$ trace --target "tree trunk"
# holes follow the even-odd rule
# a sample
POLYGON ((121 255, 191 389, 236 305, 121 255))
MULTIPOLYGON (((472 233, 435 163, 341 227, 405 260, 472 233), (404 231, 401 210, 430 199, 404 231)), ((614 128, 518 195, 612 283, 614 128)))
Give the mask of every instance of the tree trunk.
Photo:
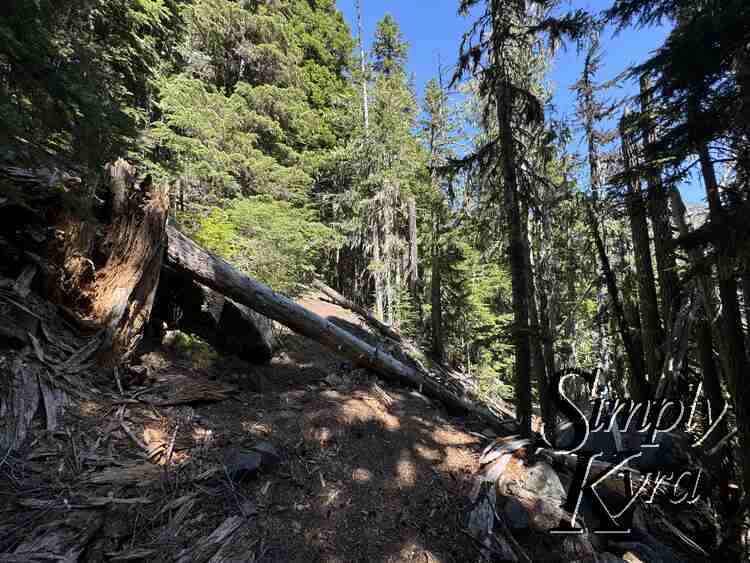
POLYGON ((398 342, 402 342, 402 336, 395 329, 376 318, 368 311, 321 282, 317 281, 312 285, 323 293, 335 303, 342 307, 350 310, 362 316, 370 326, 372 326, 380 333, 384 336, 398 342))
POLYGON ((432 330, 431 351, 437 362, 443 362, 445 354, 443 338, 442 317, 442 256, 440 238, 441 228, 440 213, 436 210, 434 214, 433 237, 432 261, 431 284, 431 326, 432 330))
MULTIPOLYGON (((630 177, 627 182, 626 205, 630 223, 638 285, 639 305, 641 325, 641 337, 645 355, 648 379, 649 395, 655 388, 662 372, 662 363, 658 349, 663 341, 663 334, 660 322, 659 311, 646 215, 640 181, 637 177, 630 177)), ((626 173, 632 175, 634 170, 634 155, 631 134, 626 128, 627 116, 620 123, 623 159, 626 173)))
POLYGON ((135 350, 142 337, 143 330, 150 316, 159 279, 165 242, 165 230, 169 204, 167 190, 153 185, 148 177, 140 187, 135 186, 135 168, 121 159, 107 168, 111 178, 112 216, 105 239, 98 250, 108 257, 104 266, 97 270, 92 285, 79 289, 88 296, 89 305, 84 312, 85 319, 104 328, 104 337, 98 359, 103 365, 113 365, 126 360, 135 350))
MULTIPOLYGON (((738 298, 738 288, 733 261, 729 253, 732 250, 721 245, 717 262, 720 294, 725 358, 729 387, 735 403, 735 413, 740 441, 740 457, 742 461, 744 490, 750 492, 750 388, 743 379, 747 373, 747 359, 738 298)), ((699 146, 699 156, 709 203, 710 222, 721 222, 724 212, 719 195, 719 187, 708 149, 704 143, 699 146)))
POLYGON ((647 382, 643 373, 643 358, 642 353, 633 338, 625 313, 615 275, 612 269, 600 232, 597 218, 591 204, 587 206, 588 223, 593 236, 602 271, 604 276, 616 323, 623 343, 632 381, 630 388, 632 398, 637 401, 641 401, 647 399, 647 382))
POLYGON ((373 263, 374 267, 373 273, 375 296, 375 311, 376 315, 379 319, 384 320, 384 302, 383 279, 383 269, 380 244, 380 235, 378 225, 377 215, 375 223, 373 226, 372 231, 373 263))
POLYGON ((358 45, 360 50, 362 79, 363 111, 364 127, 366 132, 369 131, 369 104, 368 95, 367 72, 367 65, 365 55, 363 31, 362 13, 361 6, 361 0, 357 0, 356 6, 357 12, 358 38, 358 45))
POLYGON ((750 351, 750 267, 745 263, 742 275, 742 288, 744 311, 746 332, 745 333, 746 351, 750 351))
POLYGON ((416 199, 412 196, 408 201, 409 227, 409 282, 412 299, 416 307, 420 302, 418 291, 419 284, 418 259, 418 242, 417 219, 416 199))
POLYGON ((525 238, 525 224, 529 218, 523 215, 516 166, 517 168, 516 148, 513 136, 511 114, 514 104, 513 88, 504 84, 498 84, 496 93, 498 118, 501 144, 504 197, 509 248, 509 260, 511 273, 514 320, 513 335, 515 343, 515 396, 518 420, 523 435, 531 435, 532 398, 531 389, 531 345, 529 319, 529 309, 528 248, 525 238))
POLYGON ((663 184, 661 177, 661 168, 654 164, 655 157, 653 151, 653 145, 656 141, 656 132, 651 113, 651 85, 644 75, 641 80, 641 125, 645 154, 648 161, 649 172, 646 177, 648 188, 648 209, 654 236, 654 245, 661 300, 661 314, 665 329, 668 334, 674 322, 674 311, 678 307, 679 291, 679 284, 676 272, 676 261, 672 239, 667 190, 663 184))
MULTIPOLYGON (((527 267, 529 274, 529 305, 530 325, 532 337, 532 363, 534 376, 539 395, 540 408, 545 427, 550 430, 555 428, 553 417, 551 394, 549 387, 549 382, 554 372, 548 372, 548 366, 554 365, 554 358, 550 358, 551 347, 546 344, 550 336, 547 332, 546 328, 549 322, 547 311, 547 300, 544 290, 540 294, 539 305, 537 301, 537 293, 536 276, 537 266, 535 260, 535 255, 531 250, 534 246, 530 237, 534 229, 529 229, 526 238, 529 250, 529 263, 527 267)), ((527 215, 528 210, 524 210, 527 215)), ((547 433, 548 438, 552 438, 547 433)))

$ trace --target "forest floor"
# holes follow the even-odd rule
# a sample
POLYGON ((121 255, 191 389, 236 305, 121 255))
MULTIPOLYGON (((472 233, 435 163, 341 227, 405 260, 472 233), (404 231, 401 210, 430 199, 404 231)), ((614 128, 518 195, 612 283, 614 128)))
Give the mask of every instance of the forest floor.
MULTIPOLYGON (((33 443, 23 452, 2 461, 0 474, 5 490, 0 496, 0 552, 25 561, 49 560, 49 555, 63 552, 70 561, 463 561, 476 558, 476 547, 463 526, 480 452, 487 441, 471 421, 453 417, 419 393, 385 384, 366 371, 359 370, 311 340, 287 332, 282 335, 280 351, 268 366, 222 362, 201 368, 167 348, 155 349, 141 358, 147 380, 111 398, 77 402, 68 408, 62 431, 35 430, 33 443), (259 470, 243 478, 231 458, 255 451, 265 450, 259 470)), ((348 311, 309 295, 300 303, 351 330, 364 331, 360 321, 348 311)), ((97 385, 115 387, 111 375, 97 385)))

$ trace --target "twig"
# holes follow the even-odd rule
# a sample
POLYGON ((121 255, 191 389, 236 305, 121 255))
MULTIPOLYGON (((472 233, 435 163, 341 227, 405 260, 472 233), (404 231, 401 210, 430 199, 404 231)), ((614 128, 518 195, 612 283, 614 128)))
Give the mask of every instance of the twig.
POLYGON ((119 423, 121 428, 132 441, 148 455, 149 451, 148 447, 142 442, 138 438, 135 434, 127 425, 124 420, 125 407, 123 406, 120 411, 120 419, 119 423))
POLYGON ((113 369, 114 375, 115 380, 119 391, 121 395, 124 395, 124 393, 121 381, 119 374, 119 371, 117 366, 116 365, 113 369))
POLYGON ((11 445, 6 452, 4 456, 0 462, 0 469, 5 464, 12 450, 12 445, 11 445))

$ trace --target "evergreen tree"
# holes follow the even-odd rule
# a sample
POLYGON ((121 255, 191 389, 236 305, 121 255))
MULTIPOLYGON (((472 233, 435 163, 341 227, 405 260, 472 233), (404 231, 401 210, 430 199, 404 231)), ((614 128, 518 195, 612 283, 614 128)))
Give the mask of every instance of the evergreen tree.
POLYGON ((373 67, 375 71, 384 75, 389 76, 396 73, 403 73, 408 57, 408 46, 396 21, 390 14, 386 14, 382 20, 378 22, 375 33, 375 38, 372 48, 374 63, 373 67))
MULTIPOLYGON (((537 75, 533 66, 537 59, 533 55, 539 51, 541 33, 546 32, 554 44, 563 34, 580 36, 587 20, 579 13, 556 19, 548 16, 551 6, 549 2, 488 0, 478 20, 463 40, 456 80, 469 71, 479 74, 482 94, 492 100, 492 113, 497 124, 497 136, 488 147, 499 153, 503 202, 513 294, 515 358, 515 394, 517 413, 522 433, 531 433, 532 399, 532 373, 535 369, 539 392, 545 394, 547 390, 546 364, 542 359, 538 334, 532 338, 532 326, 535 322, 534 284, 528 240, 529 186, 534 184, 529 175, 531 168, 525 156, 527 139, 534 139, 544 122, 543 107, 535 79, 537 75), (472 43, 472 38, 478 38, 478 43, 472 43)), ((462 0, 461 10, 465 15, 480 2, 476 0, 462 0)), ((542 396, 542 410, 548 410, 547 401, 542 396)))
POLYGON ((9 0, 0 5, 0 145, 15 162, 26 157, 47 157, 51 154, 74 160, 92 174, 97 174, 106 161, 122 156, 135 149, 139 133, 147 125, 155 92, 153 81, 162 67, 169 67, 181 29, 176 0, 160 0, 64 1, 60 2, 9 0))

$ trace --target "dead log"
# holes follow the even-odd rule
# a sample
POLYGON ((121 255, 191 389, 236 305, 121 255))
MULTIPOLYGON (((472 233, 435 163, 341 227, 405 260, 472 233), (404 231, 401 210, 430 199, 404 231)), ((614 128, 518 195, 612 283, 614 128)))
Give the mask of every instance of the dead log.
MULTIPOLYGON (((364 320, 366 324, 392 345, 390 349, 396 349, 405 359, 410 364, 420 372, 440 381, 453 383, 476 398, 477 392, 472 382, 462 374, 452 371, 440 363, 426 356, 395 329, 377 319, 366 309, 356 304, 320 281, 316 281, 313 285, 336 304, 357 314, 364 320)), ((516 417, 514 409, 509 405, 500 400, 485 399, 481 401, 488 405, 494 411, 502 414, 509 419, 516 417)), ((506 424, 501 432, 512 431, 506 424)))
POLYGON ((41 268, 47 283, 46 292, 53 301, 70 313, 80 327, 87 330, 104 328, 105 334, 98 360, 105 364, 121 362, 133 353, 141 338, 145 324, 149 318, 162 265, 167 213, 169 203, 166 189, 152 184, 149 176, 139 185, 136 181, 136 168, 120 159, 106 168, 110 178, 110 210, 97 220, 88 205, 96 199, 82 184, 80 178, 58 170, 0 167, 0 177, 23 189, 23 197, 15 199, 10 207, 5 208, 3 219, 8 218, 10 225, 3 225, 3 232, 20 231, 24 235, 17 240, 22 256, 29 257, 29 251, 45 255, 36 266, 41 268), (24 214, 25 225, 20 229, 12 229, 19 219, 13 215, 24 214), (55 233, 51 241, 49 233, 55 233))
POLYGON ((197 283, 190 278, 178 274, 167 266, 163 266, 151 321, 159 333, 162 326, 200 337, 222 354, 229 356, 234 355, 247 362, 259 364, 265 363, 273 357, 274 343, 271 321, 245 306, 238 304, 219 293, 197 283))
POLYGON ((112 186, 115 197, 113 208, 114 217, 105 244, 109 257, 104 267, 97 272, 92 292, 93 297, 91 312, 93 319, 104 325, 106 330, 100 358, 103 363, 116 363, 129 356, 135 351, 151 312, 162 266, 166 222, 169 203, 167 189, 152 185, 149 177, 137 188, 131 183, 128 190, 124 187, 126 181, 134 176, 134 170, 122 171, 128 164, 121 160, 112 167, 112 186))
POLYGON ((168 227, 167 264, 181 274, 192 278, 197 282, 223 294, 233 300, 249 307, 259 313, 288 327, 297 333, 319 342, 361 366, 371 369, 385 378, 421 388, 424 393, 443 402, 449 407, 474 414, 494 428, 503 431, 507 413, 494 409, 471 396, 471 391, 458 380, 442 381, 398 360, 378 347, 372 346, 325 319, 302 307, 290 299, 273 291, 269 287, 242 274, 228 263, 207 251, 172 227, 168 227))
MULTIPOLYGON (((58 238, 49 257, 51 278, 56 282, 54 273, 75 258, 76 266, 63 292, 70 298, 61 302, 78 315, 82 328, 104 327, 106 336, 99 359, 105 363, 121 361, 133 352, 142 335, 145 323, 150 315, 164 259, 165 231, 168 239, 167 261, 180 275, 184 275, 226 297, 325 345, 361 366, 369 368, 387 378, 419 388, 426 394, 441 401, 451 408, 476 415, 493 428, 503 433, 514 413, 508 406, 480 400, 470 382, 443 369, 431 369, 394 358, 379 346, 370 345, 330 322, 314 314, 267 287, 243 275, 226 262, 209 253, 174 229, 165 227, 168 203, 165 190, 152 186, 148 179, 139 186, 134 183, 135 171, 121 159, 110 168, 112 198, 110 207, 113 215, 102 226, 106 236, 102 244, 86 221, 70 219, 65 224, 55 223, 58 238)), ((63 186, 65 193, 80 188, 80 180, 56 173, 0 168, 0 173, 8 175, 13 181, 34 187, 44 199, 56 200, 51 186, 63 186)))
POLYGON ((358 305, 320 281, 316 280, 312 285, 319 290, 328 298, 341 307, 349 310, 361 316, 367 324, 377 330, 380 334, 397 342, 402 342, 402 336, 393 328, 379 320, 363 307, 358 305))

